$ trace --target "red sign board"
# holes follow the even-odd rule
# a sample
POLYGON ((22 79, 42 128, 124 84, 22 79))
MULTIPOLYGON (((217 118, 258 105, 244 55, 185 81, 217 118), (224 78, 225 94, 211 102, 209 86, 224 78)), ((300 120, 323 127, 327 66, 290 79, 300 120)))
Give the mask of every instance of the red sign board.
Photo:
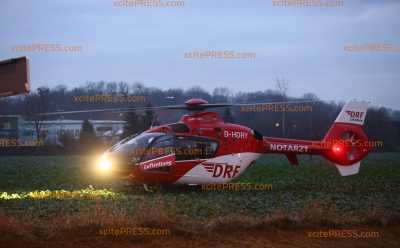
POLYGON ((0 97, 16 95, 20 94, 29 93, 30 89, 29 76, 29 60, 25 57, 16 58, 2 61, 0 61, 0 97))

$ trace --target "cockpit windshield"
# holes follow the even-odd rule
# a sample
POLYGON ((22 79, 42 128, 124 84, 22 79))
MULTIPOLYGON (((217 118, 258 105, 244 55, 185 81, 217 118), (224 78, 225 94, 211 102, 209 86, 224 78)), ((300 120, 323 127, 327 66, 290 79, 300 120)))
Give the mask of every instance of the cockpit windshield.
POLYGON ((126 155, 130 157, 132 157, 136 160, 140 159, 146 150, 153 141, 157 138, 166 134, 162 133, 147 133, 145 132, 141 134, 134 137, 129 137, 120 141, 120 142, 116 144, 112 147, 110 148, 109 152, 114 152, 119 153, 122 155, 126 155))

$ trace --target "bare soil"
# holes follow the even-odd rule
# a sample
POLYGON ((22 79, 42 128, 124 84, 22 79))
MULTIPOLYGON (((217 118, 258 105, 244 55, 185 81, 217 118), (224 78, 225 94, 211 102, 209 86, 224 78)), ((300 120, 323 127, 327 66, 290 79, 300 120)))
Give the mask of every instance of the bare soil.
POLYGON ((163 247, 167 248, 178 247, 220 247, 224 248, 237 247, 266 247, 281 248, 298 247, 302 248, 317 247, 339 247, 343 248, 364 247, 391 247, 396 248, 400 247, 400 226, 393 226, 389 227, 372 227, 358 228, 357 231, 370 231, 379 232, 379 237, 361 238, 348 238, 332 237, 326 238, 322 237, 314 238, 308 237, 307 232, 323 230, 325 229, 280 229, 275 227, 250 230, 243 229, 232 231, 221 230, 204 234, 190 235, 172 233, 168 236, 102 236, 79 231, 78 230, 58 233, 49 238, 43 239, 31 233, 22 233, 17 234, 3 230, 0 234, 0 248, 25 247, 39 248, 44 247, 68 248, 77 247, 99 248, 104 247, 111 248, 146 247, 163 247))

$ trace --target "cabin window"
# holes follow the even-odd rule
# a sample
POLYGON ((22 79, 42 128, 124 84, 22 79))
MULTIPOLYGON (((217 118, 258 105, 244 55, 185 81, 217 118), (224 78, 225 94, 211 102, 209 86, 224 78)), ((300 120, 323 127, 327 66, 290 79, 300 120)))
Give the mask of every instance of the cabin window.
POLYGON ((205 159, 214 157, 218 147, 218 142, 209 139, 198 137, 183 137, 185 136, 180 137, 176 137, 175 151, 176 161, 183 160, 205 159))
POLYGON ((173 131, 173 132, 178 133, 188 133, 190 131, 187 125, 183 123, 176 123, 172 124, 169 125, 173 131))

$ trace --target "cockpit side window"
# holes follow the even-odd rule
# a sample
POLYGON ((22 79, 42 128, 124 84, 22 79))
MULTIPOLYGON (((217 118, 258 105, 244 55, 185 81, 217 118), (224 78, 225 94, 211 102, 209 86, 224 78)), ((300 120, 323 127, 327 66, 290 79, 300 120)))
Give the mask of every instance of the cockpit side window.
MULTIPOLYGON (((141 160, 141 163, 146 163, 148 160, 150 164, 152 160, 164 157, 170 155, 174 153, 174 140, 172 136, 163 136, 155 139, 146 150, 141 160)), ((162 166, 158 167, 152 168, 145 170, 148 172, 159 172, 166 173, 170 172, 170 166, 162 166)))
POLYGON ((210 158, 214 157, 218 147, 218 142, 209 139, 198 137, 193 137, 177 136, 176 141, 175 153, 177 161, 182 160, 186 160, 203 159, 210 158))
POLYGON ((146 151, 141 160, 141 162, 143 162, 168 155, 173 154, 174 150, 173 143, 173 139, 170 135, 165 137, 161 137, 155 140, 146 150, 146 151))

